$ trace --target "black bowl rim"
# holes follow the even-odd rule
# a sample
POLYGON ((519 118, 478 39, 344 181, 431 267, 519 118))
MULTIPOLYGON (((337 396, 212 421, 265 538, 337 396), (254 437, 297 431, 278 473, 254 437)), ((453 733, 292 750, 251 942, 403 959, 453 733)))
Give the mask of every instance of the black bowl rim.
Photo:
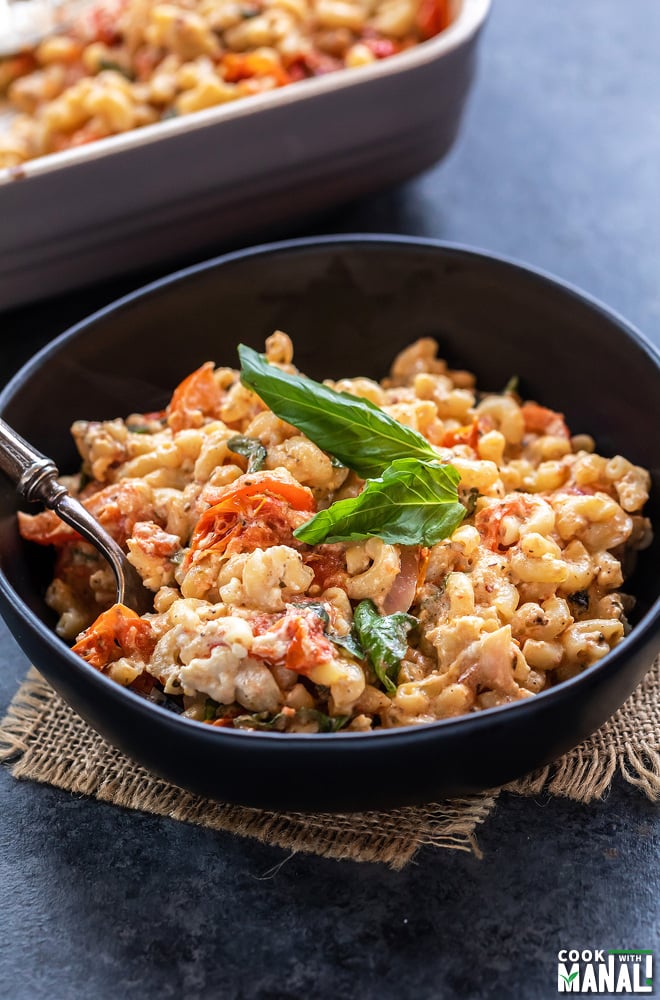
MULTIPOLYGON (((228 741, 261 739, 276 745, 306 744, 309 751, 314 746, 346 746, 348 741, 384 739, 405 743, 423 738, 431 739, 439 732, 470 725, 473 730, 490 725, 490 720, 510 711, 533 713, 553 700, 560 701, 568 691, 588 683, 595 674, 624 660, 660 627, 660 595, 627 637, 610 653, 574 677, 529 699, 429 723, 358 733, 326 734, 287 734, 212 727, 178 715, 117 684, 74 654, 19 597, 0 567, 0 592, 16 614, 76 671, 84 671, 88 681, 111 700, 120 704, 127 698, 137 713, 152 719, 155 712, 172 727, 183 727, 182 734, 196 732, 197 736, 228 741)), ((459 257, 478 258, 518 271, 542 284, 549 285, 587 306, 615 325, 646 354, 660 376, 660 353, 648 339, 622 316, 593 296, 559 277, 510 257, 467 245, 429 238, 394 234, 352 233, 298 238, 261 244, 220 255, 163 276, 113 301, 67 329, 39 351, 17 371, 0 393, 0 416, 15 393, 48 358, 99 320, 112 315, 126 305, 159 293, 161 289, 207 271, 242 259, 329 246, 376 246, 437 249, 459 257)))

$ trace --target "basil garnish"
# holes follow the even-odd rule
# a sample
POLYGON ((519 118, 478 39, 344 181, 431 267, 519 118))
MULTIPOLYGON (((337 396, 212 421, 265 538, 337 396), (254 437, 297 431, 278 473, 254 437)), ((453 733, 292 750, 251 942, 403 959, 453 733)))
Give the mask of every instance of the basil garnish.
POLYGON ((438 452, 421 434, 401 424, 370 401, 337 391, 303 376, 289 374, 268 363, 263 356, 245 345, 240 345, 238 351, 241 362, 241 382, 258 395, 275 414, 301 431, 319 447, 363 478, 378 476, 395 460, 407 457, 425 461, 439 461, 438 452))
POLYGON ((402 613, 380 616, 372 601, 366 600, 357 605, 354 615, 354 628, 379 680, 389 694, 396 692, 396 679, 401 661, 405 655, 408 645, 408 634, 418 623, 418 619, 408 614, 402 613))
POLYGON ((397 459, 385 470, 380 478, 367 480, 364 490, 356 497, 338 501, 329 508, 318 513, 294 532, 296 538, 309 544, 355 541, 377 536, 390 544, 419 545, 431 546, 450 535, 464 518, 467 509, 458 502, 457 487, 460 477, 455 467, 437 462, 421 462, 415 459, 397 459))
POLYGON ((365 654, 354 632, 352 631, 343 636, 329 630, 330 618, 327 610, 321 602, 309 601, 302 602, 292 602, 292 606, 310 611, 317 615, 323 622, 325 635, 333 644, 346 650, 350 655, 359 660, 365 659, 365 654))
POLYGON ((257 439, 251 438, 241 435, 237 435, 227 440, 227 446, 231 451, 248 459, 247 472, 250 474, 261 470, 265 462, 267 455, 267 451, 263 444, 257 439))

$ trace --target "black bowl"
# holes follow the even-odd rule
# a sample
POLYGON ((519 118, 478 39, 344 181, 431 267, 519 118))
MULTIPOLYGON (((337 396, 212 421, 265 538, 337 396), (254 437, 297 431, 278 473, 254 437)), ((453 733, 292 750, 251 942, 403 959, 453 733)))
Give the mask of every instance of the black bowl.
MULTIPOLYGON (((419 239, 344 236, 291 242, 234 253, 166 278, 106 308, 57 339, 19 372, 0 396, 0 411, 10 424, 68 471, 78 467, 68 428, 77 417, 102 419, 162 407, 179 378, 207 359, 234 366, 238 341, 258 347, 275 328, 285 329, 294 339, 298 366, 316 378, 363 374, 383 376, 395 352, 419 336, 435 335, 450 363, 476 371, 481 388, 501 389, 513 373, 519 374, 525 395, 564 412, 573 430, 594 433, 601 454, 619 453, 652 470, 655 488, 650 515, 660 527, 660 365, 657 353, 624 321, 575 290, 547 276, 493 256, 419 239)), ((45 554, 21 542, 16 529, 17 500, 12 485, 0 481, 0 601, 3 614, 21 646, 54 687, 103 737, 156 773, 194 792, 259 807, 346 810, 393 806, 472 792, 503 783, 552 760, 587 737, 617 709, 644 675, 657 648, 660 582, 657 576, 659 541, 643 557, 630 587, 639 601, 633 632, 602 661, 570 681, 523 702, 425 726, 347 735, 285 735, 222 730, 180 718, 120 687, 74 656, 52 631, 53 616, 42 600, 50 568, 45 554)))

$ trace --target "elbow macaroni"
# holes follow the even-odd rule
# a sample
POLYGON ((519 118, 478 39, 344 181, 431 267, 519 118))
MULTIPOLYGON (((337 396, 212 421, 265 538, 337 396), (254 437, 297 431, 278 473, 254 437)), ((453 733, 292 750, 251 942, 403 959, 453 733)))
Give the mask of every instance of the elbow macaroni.
POLYGON ((344 68, 364 66, 419 43, 444 29, 450 22, 449 0, 437 0, 430 6, 419 0, 238 0, 175 0, 166 4, 148 0, 95 0, 65 32, 46 39, 35 47, 0 61, 0 98, 5 96, 18 115, 0 135, 0 169, 15 167, 32 158, 84 144, 179 115, 188 114, 344 68))
MULTIPOLYGON (((632 555, 651 541, 651 528, 642 511, 650 486, 649 473, 621 456, 601 458, 586 435, 571 437, 561 415, 510 393, 480 396, 469 373, 450 370, 427 337, 400 353, 387 380, 343 379, 333 385, 340 391, 363 397, 424 434, 460 472, 459 494, 470 513, 452 535, 427 550, 410 551, 379 539, 310 546, 297 540, 293 531, 317 510, 362 490, 362 482, 290 425, 275 417, 230 369, 204 365, 178 387, 166 411, 101 422, 76 421, 72 429, 89 483, 78 485, 81 499, 123 546, 154 597, 154 613, 115 623, 111 651, 99 640, 89 660, 118 682, 157 700, 168 699, 189 717, 217 725, 308 732, 346 728, 358 731, 434 721, 530 697, 599 661, 625 636, 632 599, 619 592, 632 555), (393 692, 351 639, 354 608, 367 599, 382 613, 408 610, 418 622, 395 672, 393 692), (247 458, 233 439, 239 435, 258 448, 261 469, 247 472, 247 458)), ((20 515, 23 537, 59 546, 57 570, 46 599, 59 616, 58 633, 73 639, 113 600, 113 581, 106 565, 91 546, 65 532, 54 514, 20 515)), ((279 330, 266 341, 267 359, 294 372, 291 340, 279 330)), ((326 2, 328 25, 348 27, 350 4, 326 2)), ((208 45, 196 20, 189 19, 186 45, 208 45)), ((157 20, 163 31, 174 31, 169 5, 160 6, 157 20)), ((94 643, 102 616, 82 637, 94 643)))

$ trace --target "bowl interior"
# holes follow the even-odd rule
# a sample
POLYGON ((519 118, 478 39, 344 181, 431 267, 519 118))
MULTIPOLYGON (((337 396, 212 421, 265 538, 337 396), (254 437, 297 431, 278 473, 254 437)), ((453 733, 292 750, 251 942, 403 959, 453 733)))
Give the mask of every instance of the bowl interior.
MULTIPOLYGON (((653 429, 660 426, 660 369, 657 358, 614 317, 566 287, 510 263, 460 249, 403 240, 368 238, 354 241, 320 240, 289 245, 276 251, 245 252, 194 269, 100 313, 51 346, 16 377, 0 398, 0 407, 6 420, 67 472, 76 470, 79 463, 68 429, 75 418, 103 419, 162 407, 178 380, 207 359, 235 367, 239 341, 261 349, 266 336, 279 327, 293 337, 297 366, 316 378, 363 374, 378 378, 384 374, 397 351, 420 336, 434 336, 451 365, 475 371, 481 389, 500 390, 514 373, 520 377, 522 394, 565 413, 571 431, 592 433, 602 455, 621 454, 651 470, 655 485, 648 515, 660 526, 660 443, 653 429)), ((22 545, 15 529, 16 495, 4 476, 0 481, 0 566, 19 595, 44 622, 52 619, 42 599, 50 573, 50 556, 35 547, 22 545)), ((660 552, 660 529, 653 547, 644 554, 629 589, 638 597, 637 618, 659 597, 660 581, 654 571, 660 552)))

